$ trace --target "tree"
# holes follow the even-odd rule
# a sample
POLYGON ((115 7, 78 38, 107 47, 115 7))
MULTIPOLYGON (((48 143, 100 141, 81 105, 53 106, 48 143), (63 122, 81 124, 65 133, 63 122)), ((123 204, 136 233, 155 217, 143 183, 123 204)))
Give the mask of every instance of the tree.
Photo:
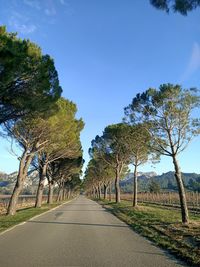
POLYGON ((79 192, 80 194, 81 184, 82 186, 82 181, 81 181, 79 173, 76 173, 72 175, 70 179, 67 179, 65 183, 65 187, 67 190, 67 196, 68 200, 71 196, 73 197, 75 193, 76 196, 79 192))
POLYGON ((98 198, 101 199, 101 184, 102 182, 100 178, 101 178, 98 171, 98 165, 95 159, 91 159, 88 164, 85 172, 84 179, 84 185, 86 192, 88 192, 89 195, 93 195, 94 198, 98 198))
POLYGON ((147 162, 151 153, 152 153, 151 146, 150 141, 151 143, 151 137, 149 133, 145 130, 144 125, 140 124, 136 124, 131 127, 129 127, 129 137, 130 139, 129 143, 131 143, 131 163, 133 164, 134 168, 134 182, 133 201, 133 206, 136 207, 137 205, 137 187, 138 189, 137 182, 137 177, 138 167, 143 164, 147 162))
POLYGON ((75 116, 76 110, 76 106, 71 102, 62 98, 57 101, 57 114, 52 115, 50 110, 50 118, 45 113, 44 117, 33 117, 29 116, 17 121, 10 121, 5 123, 6 128, 11 137, 16 139, 23 151, 22 157, 20 159, 20 166, 16 185, 12 195, 8 210, 8 214, 15 214, 18 197, 23 187, 29 167, 35 156, 39 172, 39 183, 36 200, 36 207, 41 207, 44 184, 47 174, 48 164, 54 161, 64 157, 74 158, 79 157, 82 153, 80 139, 80 131, 83 126, 82 120, 76 120, 75 116))
POLYGON ((158 9, 166 11, 168 14, 170 10, 173 10, 174 12, 178 12, 183 15, 187 15, 188 13, 189 12, 196 8, 200 6, 200 0, 150 0, 150 3, 155 7, 158 9))
POLYGON ((92 158, 89 162, 86 171, 85 170, 84 182, 86 189, 90 191, 90 195, 94 195, 92 196, 95 197, 95 192, 99 193, 98 194, 98 197, 100 200, 101 196, 101 190, 103 186, 104 198, 105 200, 107 197, 107 191, 109 183, 112 181, 115 176, 114 168, 101 158, 92 158))
POLYGON ((97 136, 92 142, 92 147, 89 151, 90 155, 93 156, 96 154, 98 158, 102 158, 108 164, 114 168, 115 172, 115 187, 116 199, 116 203, 120 202, 120 184, 119 186, 120 177, 125 169, 127 169, 131 159, 131 141, 128 134, 130 126, 124 123, 118 123, 120 124, 115 124, 108 126, 104 129, 103 135, 101 137, 97 136))
POLYGON ((160 186, 158 182, 157 182, 153 179, 151 179, 149 186, 149 191, 152 193, 160 193, 160 186))
POLYGON ((80 157, 71 159, 69 158, 62 158, 52 163, 54 163, 58 166, 57 171, 53 178, 54 180, 56 179, 59 186, 59 189, 58 196, 57 200, 62 200, 66 193, 67 193, 67 197, 69 198, 71 194, 75 187, 74 187, 78 178, 79 181, 79 178, 82 172, 82 168, 84 161, 81 155, 80 157), (75 181, 71 181, 74 179, 75 179, 75 181))
POLYGON ((41 50, 37 45, 28 40, 24 40, 17 38, 16 34, 7 32, 5 27, 0 27, 0 124, 9 120, 20 118, 27 114, 38 112, 43 112, 47 110, 51 110, 53 108, 53 104, 60 96, 62 90, 59 84, 58 75, 54 65, 54 62, 49 55, 42 55, 41 50))
POLYGON ((83 128, 84 124, 82 120, 77 120, 75 117, 77 110, 76 105, 72 102, 61 97, 57 102, 57 112, 48 118, 46 122, 46 129, 47 133, 46 137, 48 140, 48 145, 38 155, 38 165, 40 177, 35 206, 40 208, 42 203, 42 198, 45 179, 46 181, 48 165, 53 162, 60 159, 65 158, 74 159, 82 156, 82 152, 80 138, 80 132, 83 128))
POLYGON ((9 122, 5 123, 8 132, 11 138, 15 138, 19 145, 22 150, 22 154, 19 160, 20 160, 19 169, 16 182, 9 204, 7 212, 8 215, 14 215, 16 211, 17 203, 19 195, 23 188, 24 183, 26 179, 28 170, 31 163, 33 159, 35 154, 41 150, 48 142, 45 137, 46 133, 45 134, 44 122, 39 119, 34 119, 27 118, 13 123, 9 122))
POLYGON ((189 182, 188 183, 188 187, 187 185, 188 189, 189 189, 193 191, 195 191, 200 192, 200 177, 199 177, 195 180, 194 180, 190 178, 189 182))
POLYGON ((159 90, 154 89, 150 89, 141 94, 137 94, 135 98, 133 98, 132 102, 129 106, 125 108, 125 113, 128 120, 132 123, 141 122, 146 123, 146 131, 151 135, 152 141, 152 148, 162 155, 168 156, 172 158, 175 171, 175 177, 177 182, 179 193, 183 223, 188 223, 189 221, 187 205, 185 191, 177 155, 185 149, 193 137, 199 133, 200 126, 199 119, 193 118, 192 115, 193 110, 198 107, 200 102, 197 89, 183 90, 180 85, 164 84, 160 86, 159 90))

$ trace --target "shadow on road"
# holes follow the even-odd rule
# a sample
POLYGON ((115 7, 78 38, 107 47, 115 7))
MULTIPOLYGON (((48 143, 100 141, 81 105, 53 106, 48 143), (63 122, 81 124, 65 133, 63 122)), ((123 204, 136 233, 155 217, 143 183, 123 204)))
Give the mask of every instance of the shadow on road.
MULTIPOLYGON (((105 210, 91 209, 93 210, 81 209, 82 210, 75 209, 71 210, 65 209, 67 210, 59 210, 59 212, 69 212, 74 211, 74 212, 78 211, 82 212, 89 211, 90 212, 91 210, 91 212, 95 211, 100 212, 107 212, 107 213, 110 211, 105 210)), ((52 210, 52 215, 54 213, 52 210)))
POLYGON ((46 224, 54 224, 69 225, 85 226, 103 227, 110 227, 125 228, 129 228, 129 226, 127 225, 117 225, 109 224, 111 225, 107 224, 98 224, 82 223, 69 222, 65 222, 49 221, 35 221, 31 220, 33 221, 28 221, 28 223, 46 224))

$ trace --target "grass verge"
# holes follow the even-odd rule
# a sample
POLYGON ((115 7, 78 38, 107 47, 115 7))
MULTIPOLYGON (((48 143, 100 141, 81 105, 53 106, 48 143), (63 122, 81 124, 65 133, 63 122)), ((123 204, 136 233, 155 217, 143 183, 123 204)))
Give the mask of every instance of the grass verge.
POLYGON ((200 215, 190 214, 190 224, 184 226, 181 222, 181 218, 180 211, 174 210, 169 210, 164 207, 159 207, 142 204, 136 208, 132 207, 130 202, 124 201, 118 204, 112 202, 104 201, 99 201, 104 207, 115 215, 120 219, 125 222, 133 228, 138 233, 152 241, 157 245, 167 250, 178 258, 184 260, 190 266, 200 266, 200 215))
POLYGON ((0 215, 0 232, 4 231, 16 225, 26 221, 37 215, 41 214, 58 206, 65 202, 60 202, 62 203, 45 204, 40 208, 34 208, 34 207, 18 210, 14 216, 8 215, 0 215))

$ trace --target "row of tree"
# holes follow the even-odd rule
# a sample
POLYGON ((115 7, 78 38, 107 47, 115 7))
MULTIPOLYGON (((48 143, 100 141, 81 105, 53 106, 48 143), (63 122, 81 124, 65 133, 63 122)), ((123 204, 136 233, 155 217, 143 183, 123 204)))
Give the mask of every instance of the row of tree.
POLYGON ((134 179, 133 206, 137 206, 137 177, 138 167, 148 161, 154 162, 160 159, 160 156, 166 156, 171 157, 174 167, 174 171, 179 193, 182 217, 182 223, 189 223, 189 218, 184 186, 177 155, 186 148, 194 136, 200 134, 200 123, 199 118, 194 118, 196 108, 199 108, 200 101, 198 89, 192 89, 185 90, 180 85, 162 84, 158 90, 151 88, 133 98, 132 102, 124 109, 125 115, 122 123, 107 126, 104 130, 102 136, 96 136, 89 151, 91 158, 86 171, 84 183, 87 192, 96 196, 101 189, 102 184, 106 188, 108 183, 114 180, 115 186, 116 202, 120 202, 120 188, 119 184, 120 178, 124 176, 127 171, 130 164, 134 165, 134 179))
POLYGON ((48 55, 43 55, 40 48, 32 42, 18 38, 16 34, 7 32, 5 27, 0 27, 0 117, 1 133, 2 137, 11 139, 11 143, 16 142, 22 153, 19 158, 19 169, 16 183, 8 208, 7 214, 14 215, 16 211, 18 198, 23 188, 29 170, 37 170, 39 174, 39 182, 36 199, 35 207, 41 207, 44 186, 47 178, 49 189, 48 202, 52 204, 53 193, 53 189, 56 184, 59 188, 58 201, 67 195, 69 196, 72 189, 75 190, 80 184, 80 176, 83 163, 80 137, 80 133, 84 126, 82 119, 76 119, 76 115, 77 109, 75 103, 61 97, 62 90, 59 83, 58 74, 55 68, 53 59, 48 55))

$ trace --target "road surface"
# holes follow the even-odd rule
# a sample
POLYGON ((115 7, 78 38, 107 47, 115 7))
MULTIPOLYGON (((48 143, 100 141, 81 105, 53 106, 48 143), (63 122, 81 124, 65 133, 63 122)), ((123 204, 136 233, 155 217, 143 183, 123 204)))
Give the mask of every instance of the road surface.
POLYGON ((49 212, 29 221, 28 222, 0 235, 0 267, 16 267, 64 266, 107 267, 127 267, 131 266, 142 267, 167 267, 184 266, 142 237, 132 231, 127 225, 111 214, 94 201, 86 199, 83 195, 80 197, 49 212))

